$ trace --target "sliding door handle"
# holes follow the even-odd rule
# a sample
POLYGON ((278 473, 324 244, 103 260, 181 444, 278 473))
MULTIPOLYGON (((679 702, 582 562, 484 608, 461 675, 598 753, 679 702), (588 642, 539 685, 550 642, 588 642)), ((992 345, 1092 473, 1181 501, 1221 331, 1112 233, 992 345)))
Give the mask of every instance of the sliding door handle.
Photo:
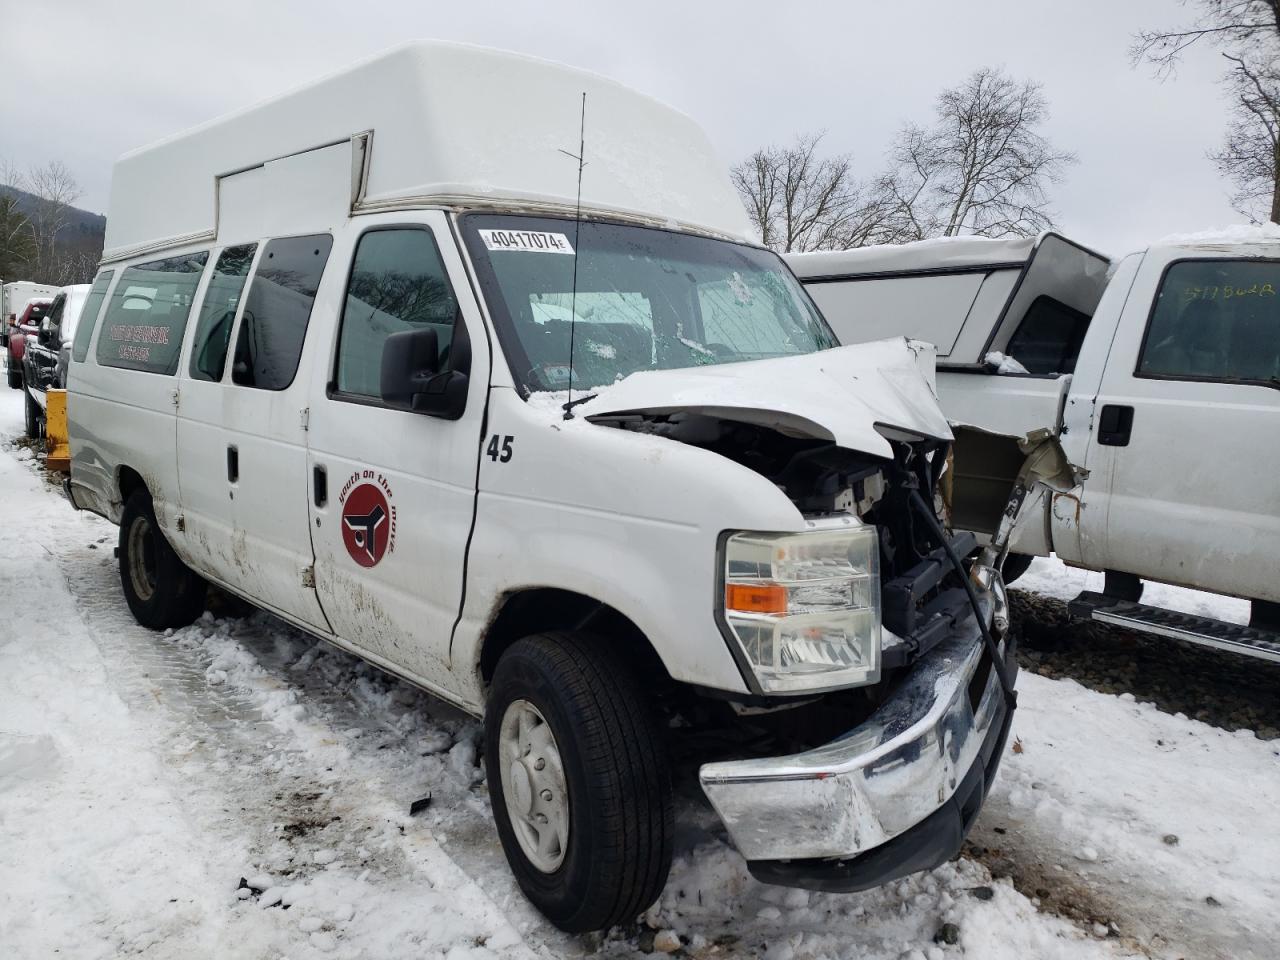
POLYGON ((232 483, 238 482, 239 476, 238 448, 232 444, 227 447, 227 471, 228 481, 232 483))
POLYGON ((324 466, 318 464, 313 466, 313 493, 314 503, 316 507, 324 507, 327 503, 327 472, 324 466))

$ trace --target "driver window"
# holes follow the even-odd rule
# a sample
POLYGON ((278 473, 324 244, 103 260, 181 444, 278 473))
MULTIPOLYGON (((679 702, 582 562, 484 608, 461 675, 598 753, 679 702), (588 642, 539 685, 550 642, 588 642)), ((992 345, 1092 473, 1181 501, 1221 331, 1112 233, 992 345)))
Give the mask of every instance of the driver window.
POLYGON ((339 393, 379 399, 383 343, 391 334, 430 326, 436 330, 439 353, 437 369, 442 371, 448 367, 458 306, 432 233, 423 228, 371 229, 360 238, 353 262, 341 324, 337 357, 336 388, 339 393))
POLYGON ((1280 376, 1280 262, 1239 260, 1228 261, 1196 260, 1174 263, 1166 273, 1149 325, 1137 375, 1225 382, 1240 381, 1270 381, 1280 376))

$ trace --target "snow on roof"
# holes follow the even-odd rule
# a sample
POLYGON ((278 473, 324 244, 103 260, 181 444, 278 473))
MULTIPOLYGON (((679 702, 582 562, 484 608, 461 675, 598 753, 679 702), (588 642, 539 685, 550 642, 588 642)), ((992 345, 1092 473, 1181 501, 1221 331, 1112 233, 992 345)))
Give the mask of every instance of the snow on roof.
POLYGON ((951 269, 999 264, 1020 265, 1027 260, 1038 241, 1039 237, 995 238, 963 236, 928 239, 904 244, 874 245, 842 251, 789 254, 783 256, 797 277, 806 278, 847 274, 868 274, 951 269))
POLYGON ((1156 241, 1152 246, 1186 246, 1252 243, 1280 243, 1280 225, 1273 223, 1263 224, 1238 224, 1196 232, 1170 234, 1156 241))
POLYGON ((115 164, 106 232, 106 255, 213 234, 216 224, 216 178, 373 131, 364 204, 388 206, 400 201, 574 207, 578 183, 577 152, 585 91, 585 167, 582 178, 583 210, 634 215, 736 237, 747 235, 747 217, 722 163, 701 128, 684 114, 601 76, 548 61, 469 45, 417 40, 358 63, 348 69, 122 156, 115 164))

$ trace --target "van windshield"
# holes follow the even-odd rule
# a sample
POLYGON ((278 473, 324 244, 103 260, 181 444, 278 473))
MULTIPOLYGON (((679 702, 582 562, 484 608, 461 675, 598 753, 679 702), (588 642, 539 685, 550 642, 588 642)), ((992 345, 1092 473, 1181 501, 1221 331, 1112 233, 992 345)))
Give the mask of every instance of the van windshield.
POLYGON ((462 218, 463 232, 512 371, 526 392, 586 389, 610 384, 636 371, 681 368, 803 354, 838 346, 838 341, 792 275, 772 253, 744 245, 654 228, 556 218, 472 214, 462 218))

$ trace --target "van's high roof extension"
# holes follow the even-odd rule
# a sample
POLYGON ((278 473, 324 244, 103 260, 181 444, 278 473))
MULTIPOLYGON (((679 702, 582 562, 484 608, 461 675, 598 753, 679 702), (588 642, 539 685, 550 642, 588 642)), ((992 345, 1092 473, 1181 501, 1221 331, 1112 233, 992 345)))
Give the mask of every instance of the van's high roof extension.
MULTIPOLYGON (((704 132, 684 114, 600 76, 547 61, 475 47, 422 41, 410 43, 336 74, 123 156, 114 166, 104 257, 108 261, 203 238, 226 240, 230 231, 254 237, 273 232, 269 223, 240 224, 244 215, 278 217, 282 206, 315 214, 319 181, 325 183, 325 202, 367 212, 413 202, 474 207, 500 201, 509 210, 514 200, 534 211, 574 209, 578 179, 577 151, 585 91, 587 159, 582 181, 582 210, 628 216, 743 239, 748 229, 745 215, 704 132), (297 195, 298 203, 281 205, 281 199, 297 195), (256 201, 270 194, 271 205, 256 201)), ((295 217, 287 229, 300 229, 295 217)))

